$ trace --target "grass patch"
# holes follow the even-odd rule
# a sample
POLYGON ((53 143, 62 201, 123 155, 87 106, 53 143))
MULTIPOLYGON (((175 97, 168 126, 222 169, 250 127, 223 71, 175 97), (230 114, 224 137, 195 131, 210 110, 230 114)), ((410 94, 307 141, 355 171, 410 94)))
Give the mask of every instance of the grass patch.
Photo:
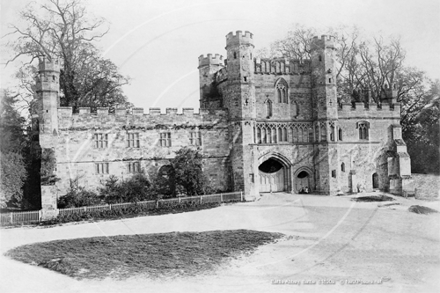
POLYGON ((394 201, 394 198, 384 195, 373 195, 371 196, 363 196, 350 199, 353 201, 360 202, 373 202, 390 201, 394 201))
POLYGON ((226 231, 191 232, 174 232, 170 233, 84 238, 69 240, 60 240, 20 246, 7 252, 6 256, 25 263, 41 266, 77 279, 101 279, 109 277, 117 279, 125 279, 137 275, 142 275, 148 278, 154 278, 192 276, 207 272, 211 272, 229 259, 253 252, 257 247, 274 241, 281 238, 284 234, 245 230, 228 230, 226 231))

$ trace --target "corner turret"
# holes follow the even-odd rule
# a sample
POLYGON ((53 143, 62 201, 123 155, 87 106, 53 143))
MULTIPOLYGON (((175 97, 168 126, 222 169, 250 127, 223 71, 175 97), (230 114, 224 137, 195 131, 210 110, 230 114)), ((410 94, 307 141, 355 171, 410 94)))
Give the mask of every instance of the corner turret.
POLYGON ((242 34, 242 31, 238 30, 235 35, 231 32, 226 35, 226 41, 227 43, 226 50, 228 50, 228 47, 233 46, 246 45, 250 45, 254 48, 253 41, 253 34, 246 30, 244 34, 242 34))
POLYGON ((314 36, 314 37, 311 41, 311 50, 326 49, 335 49, 335 40, 334 36, 323 35, 322 34, 320 39, 318 36, 314 36))
POLYGON ((330 119, 337 119, 337 101, 336 78, 335 53, 336 52, 335 45, 335 41, 333 36, 322 35, 321 38, 314 37, 311 43, 311 65, 312 79, 315 95, 315 117, 319 119, 323 118, 330 119))
POLYGON ((223 56, 218 54, 213 55, 211 54, 207 54, 207 57, 200 55, 198 60, 199 66, 198 65, 199 73, 200 97, 200 108, 211 108, 217 109, 222 107, 222 98, 218 90, 217 85, 215 82, 215 74, 224 67, 223 62, 223 56))
POLYGON ((58 100, 59 86, 60 63, 58 59, 52 59, 43 57, 39 61, 39 70, 37 80, 37 89, 36 91, 39 97, 39 101, 40 105, 38 113, 39 118, 39 122, 40 144, 42 148, 52 148, 55 142, 52 136, 58 136, 58 114, 57 112, 59 104, 58 100))

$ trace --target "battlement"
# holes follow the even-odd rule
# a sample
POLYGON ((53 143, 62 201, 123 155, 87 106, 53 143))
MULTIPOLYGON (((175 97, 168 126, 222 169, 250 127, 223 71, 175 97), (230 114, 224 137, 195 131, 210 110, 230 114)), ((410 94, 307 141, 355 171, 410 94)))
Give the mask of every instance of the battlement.
POLYGON ((159 115, 163 116, 172 115, 188 116, 195 115, 214 115, 223 116, 227 114, 226 112, 227 110, 218 109, 214 110, 210 109, 204 109, 200 108, 198 112, 194 112, 194 108, 182 108, 180 112, 178 108, 166 108, 164 114, 160 108, 149 108, 149 113, 144 113, 144 108, 140 108, 136 107, 131 109, 131 114, 128 109, 124 108, 117 108, 114 113, 110 113, 109 107, 97 107, 96 112, 92 112, 90 107, 79 107, 79 113, 73 113, 73 107, 59 107, 58 112, 65 116, 79 115, 84 116, 84 115, 93 117, 100 116, 140 116, 155 116, 159 115))
POLYGON ((372 103, 366 104, 363 102, 357 102, 353 104, 349 103, 343 103, 338 109, 338 117, 341 118, 366 117, 367 118, 393 118, 400 119, 400 103, 396 103, 392 104, 384 103, 379 107, 376 103, 372 103))
POLYGON ((252 45, 253 47, 253 34, 248 31, 245 31, 244 35, 242 32, 243 31, 237 30, 235 36, 232 31, 227 35, 226 36, 226 41, 227 47, 230 46, 240 45, 245 44, 252 45))
POLYGON ((162 112, 160 108, 150 108, 148 113, 144 113, 144 108, 132 108, 131 111, 123 108, 115 109, 114 113, 110 113, 108 107, 99 107, 95 113, 92 113, 90 108, 86 107, 81 107, 78 113, 73 113, 72 107, 60 107, 57 109, 58 115, 58 125, 60 130, 71 130, 104 129, 119 128, 123 129, 128 126, 143 129, 154 129, 158 126, 173 127, 190 127, 203 125, 205 127, 225 127, 228 116, 227 110, 200 109, 196 114, 193 108, 184 108, 179 111, 177 108, 166 108, 165 113, 162 112))
POLYGON ((58 72, 59 74, 60 70, 60 62, 58 59, 52 58, 51 60, 45 57, 39 59, 39 72, 41 73, 47 71, 58 72))
POLYGON ((291 74, 289 75, 298 74, 310 73, 310 65, 311 61, 307 59, 301 61, 297 59, 275 58, 255 58, 254 63, 255 73, 264 74, 284 75, 291 74))
POLYGON ((324 49, 326 48, 335 49, 335 38, 334 36, 326 35, 322 35, 320 39, 318 36, 315 36, 311 41, 311 50, 324 49))
POLYGON ((214 56, 211 54, 207 54, 207 57, 204 57, 204 55, 200 55, 199 58, 199 68, 204 66, 215 65, 219 66, 223 66, 223 56, 219 54, 215 54, 214 56))

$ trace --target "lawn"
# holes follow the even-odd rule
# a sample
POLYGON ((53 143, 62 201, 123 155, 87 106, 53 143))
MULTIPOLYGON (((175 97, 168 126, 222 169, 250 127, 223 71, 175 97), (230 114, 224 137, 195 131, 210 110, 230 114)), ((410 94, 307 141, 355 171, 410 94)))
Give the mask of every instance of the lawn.
POLYGON ((132 276, 137 276, 141 275, 147 278, 180 277, 212 272, 221 265, 226 263, 231 259, 251 253, 259 246, 273 242, 282 237, 284 234, 245 230, 227 230, 225 231, 191 232, 177 232, 157 234, 127 235, 107 237, 99 237, 52 241, 21 246, 7 252, 6 256, 25 263, 41 266, 77 279, 101 279, 109 277, 117 279, 126 279, 132 276))

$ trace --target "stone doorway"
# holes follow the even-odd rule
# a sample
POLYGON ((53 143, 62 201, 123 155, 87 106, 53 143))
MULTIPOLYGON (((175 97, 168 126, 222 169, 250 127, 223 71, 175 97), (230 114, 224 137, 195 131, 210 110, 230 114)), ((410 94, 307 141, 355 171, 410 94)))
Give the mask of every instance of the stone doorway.
POLYGON ((304 170, 300 172, 299 172, 296 177, 295 180, 295 189, 296 193, 310 193, 311 191, 311 177, 310 173, 304 170))
POLYGON ((263 193, 268 192, 279 192, 287 190, 286 184, 288 179, 287 178, 287 170, 283 164, 279 161, 273 158, 269 158, 269 159, 262 163, 259 167, 260 189, 259 191, 263 193))
POLYGON ((377 173, 374 173, 372 176, 372 185, 373 189, 378 189, 379 187, 379 177, 377 173))

